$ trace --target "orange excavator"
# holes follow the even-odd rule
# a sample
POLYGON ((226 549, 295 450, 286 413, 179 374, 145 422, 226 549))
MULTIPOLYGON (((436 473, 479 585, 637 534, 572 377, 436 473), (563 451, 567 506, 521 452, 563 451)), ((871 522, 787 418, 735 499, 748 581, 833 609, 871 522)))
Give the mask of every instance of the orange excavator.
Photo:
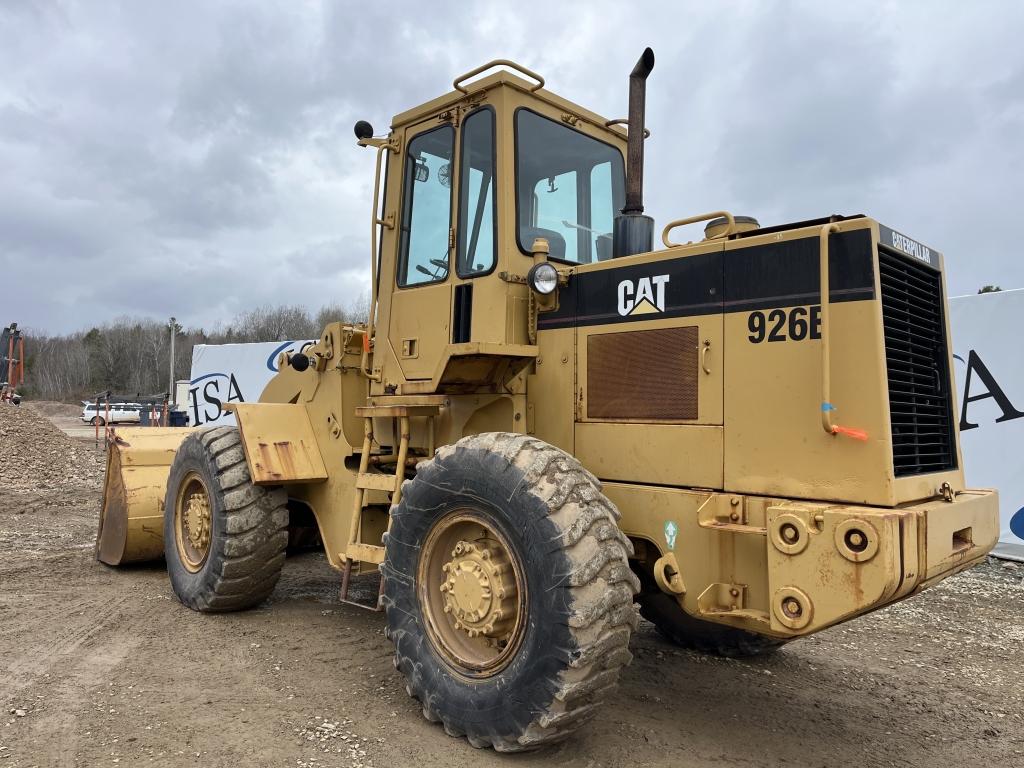
POLYGON ((23 333, 18 328, 17 322, 0 330, 0 376, 4 377, 0 382, 0 402, 5 402, 17 405, 21 403, 21 395, 17 393, 17 388, 24 383, 24 362, 25 358, 23 333))

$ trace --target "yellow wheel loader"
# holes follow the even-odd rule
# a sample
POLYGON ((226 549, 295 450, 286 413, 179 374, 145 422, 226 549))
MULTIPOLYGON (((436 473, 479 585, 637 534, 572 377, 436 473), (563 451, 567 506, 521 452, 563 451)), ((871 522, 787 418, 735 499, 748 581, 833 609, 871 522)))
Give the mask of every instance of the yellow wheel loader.
POLYGON ((476 746, 516 752, 562 740, 593 715, 630 659, 629 640, 640 612, 677 644, 728 655, 758 654, 906 597, 982 559, 997 539, 997 494, 965 487, 957 428, 942 254, 864 215, 837 216, 770 226, 724 211, 680 218, 664 227, 659 248, 642 202, 645 84, 655 59, 648 48, 631 73, 628 119, 606 119, 550 92, 541 76, 507 60, 493 61, 456 79, 451 92, 396 116, 383 137, 361 120, 355 129, 358 145, 377 151, 371 219, 372 302, 367 325, 330 324, 304 353, 287 355, 258 402, 231 405, 238 427, 118 430, 110 443, 98 558, 112 565, 163 556, 180 601, 199 611, 239 610, 263 602, 279 578, 291 532, 312 520, 347 601, 353 577, 380 572, 380 598, 397 664, 427 718, 476 746), (704 237, 694 243, 674 240, 674 230, 704 222, 704 237))

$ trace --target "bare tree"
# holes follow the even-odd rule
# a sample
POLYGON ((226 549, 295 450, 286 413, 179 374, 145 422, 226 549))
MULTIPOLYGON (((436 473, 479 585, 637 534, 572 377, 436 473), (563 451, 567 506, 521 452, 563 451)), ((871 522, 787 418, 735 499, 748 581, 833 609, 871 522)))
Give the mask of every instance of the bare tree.
MULTIPOLYGON (((62 336, 52 336, 38 331, 26 330, 26 359, 27 381, 22 390, 29 396, 43 399, 66 400, 86 398, 97 392, 109 390, 125 396, 162 394, 166 388, 166 374, 169 367, 169 324, 148 319, 122 317, 104 325, 62 336)), ((369 293, 363 293, 347 303, 333 303, 322 307, 313 315, 302 306, 258 307, 239 314, 225 327, 207 331, 202 328, 184 328, 176 323, 176 336, 174 370, 176 379, 188 378, 191 367, 192 349, 195 344, 212 344, 315 339, 326 325, 333 322, 365 324, 369 309, 369 293)))

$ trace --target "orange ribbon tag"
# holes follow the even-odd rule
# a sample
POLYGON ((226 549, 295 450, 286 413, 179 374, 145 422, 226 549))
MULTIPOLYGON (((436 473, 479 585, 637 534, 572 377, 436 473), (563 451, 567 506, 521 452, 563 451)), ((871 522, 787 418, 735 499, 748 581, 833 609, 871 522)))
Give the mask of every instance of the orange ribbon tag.
POLYGON ((834 434, 841 434, 858 440, 865 441, 869 440, 867 432, 863 430, 835 425, 833 425, 832 430, 834 434))

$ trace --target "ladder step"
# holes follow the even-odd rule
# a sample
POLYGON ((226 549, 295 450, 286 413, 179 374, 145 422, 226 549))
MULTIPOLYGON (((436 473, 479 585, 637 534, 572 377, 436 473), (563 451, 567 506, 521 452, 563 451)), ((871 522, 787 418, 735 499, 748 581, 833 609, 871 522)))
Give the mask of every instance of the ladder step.
POLYGON ((397 476, 392 474, 374 473, 359 473, 357 477, 356 487, 360 489, 394 492, 396 489, 397 476))
POLYGON ((385 583, 383 575, 379 573, 379 581, 376 599, 370 604, 351 599, 349 597, 351 582, 353 562, 352 558, 346 558, 343 572, 342 583, 339 597, 342 603, 363 609, 379 612, 383 610, 383 603, 382 598, 384 593, 385 583))
POLYGON ((384 560, 385 551, 384 547, 361 543, 350 544, 345 554, 350 560, 381 564, 384 560))

